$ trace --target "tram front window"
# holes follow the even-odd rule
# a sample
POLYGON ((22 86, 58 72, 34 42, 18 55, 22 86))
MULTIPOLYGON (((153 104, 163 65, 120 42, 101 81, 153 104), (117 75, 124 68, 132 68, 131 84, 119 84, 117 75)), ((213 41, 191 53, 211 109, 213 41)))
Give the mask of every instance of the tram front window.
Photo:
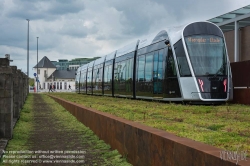
POLYGON ((185 37, 185 40, 188 52, 193 69, 196 76, 223 76, 227 75, 227 58, 223 38, 217 36, 211 35, 194 35, 196 36, 191 36, 185 37))

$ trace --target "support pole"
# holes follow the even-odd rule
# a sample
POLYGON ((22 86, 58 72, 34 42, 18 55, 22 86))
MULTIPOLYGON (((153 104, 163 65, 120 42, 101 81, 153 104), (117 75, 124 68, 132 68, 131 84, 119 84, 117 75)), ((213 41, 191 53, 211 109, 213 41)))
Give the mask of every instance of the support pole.
POLYGON ((235 21, 235 27, 234 40, 235 38, 234 43, 234 62, 238 62, 239 60, 239 32, 238 28, 239 30, 239 25, 238 21, 235 21))

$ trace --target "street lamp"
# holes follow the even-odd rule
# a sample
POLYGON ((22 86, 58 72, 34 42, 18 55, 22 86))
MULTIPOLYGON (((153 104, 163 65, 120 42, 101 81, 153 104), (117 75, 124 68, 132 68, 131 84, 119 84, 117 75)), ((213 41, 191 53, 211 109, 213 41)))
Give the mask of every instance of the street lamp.
POLYGON ((39 80, 38 73, 38 38, 40 37, 37 37, 37 94, 38 92, 38 78, 39 80))
POLYGON ((31 20, 27 19, 26 20, 28 21, 28 25, 27 38, 27 75, 29 79, 29 21, 31 20))

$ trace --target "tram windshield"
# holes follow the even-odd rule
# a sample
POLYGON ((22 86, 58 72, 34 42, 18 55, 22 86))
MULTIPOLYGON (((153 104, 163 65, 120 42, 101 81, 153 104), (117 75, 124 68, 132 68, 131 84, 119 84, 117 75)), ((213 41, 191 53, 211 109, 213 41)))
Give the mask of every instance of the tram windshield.
POLYGON ((223 38, 217 36, 211 35, 196 35, 194 36, 189 36, 185 37, 185 40, 188 52, 193 69, 196 76, 223 76, 227 75, 227 59, 224 41, 223 42, 223 38))

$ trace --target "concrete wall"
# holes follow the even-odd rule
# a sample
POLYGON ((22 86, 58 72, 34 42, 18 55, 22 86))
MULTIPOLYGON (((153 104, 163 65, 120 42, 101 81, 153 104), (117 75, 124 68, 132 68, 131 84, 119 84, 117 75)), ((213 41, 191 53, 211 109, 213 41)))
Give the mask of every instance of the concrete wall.
POLYGON ((9 60, 6 58, 0 58, 0 139, 2 138, 6 139, 10 139, 12 138, 13 128, 15 123, 20 116, 20 111, 23 105, 28 94, 28 77, 14 66, 9 66, 9 60))
POLYGON ((8 59, 4 58, 5 59, 0 59, 1 64, 0 71, 0 138, 10 138, 12 137, 13 125, 13 76, 12 69, 13 68, 9 67, 9 63, 8 59))
MULTIPOLYGON (((55 97, 51 96, 54 100, 58 102, 81 122, 92 130, 102 140, 111 145, 112 149, 117 149, 122 155, 126 156, 129 162, 134 165, 143 166, 153 165, 156 166, 202 166, 235 166, 237 161, 225 161, 220 158, 220 153, 223 150, 208 145, 185 138, 178 137, 170 133, 127 120, 102 112, 87 108, 83 106, 55 97)), ((239 161, 238 165, 250 165, 250 158, 245 161, 239 161)))

